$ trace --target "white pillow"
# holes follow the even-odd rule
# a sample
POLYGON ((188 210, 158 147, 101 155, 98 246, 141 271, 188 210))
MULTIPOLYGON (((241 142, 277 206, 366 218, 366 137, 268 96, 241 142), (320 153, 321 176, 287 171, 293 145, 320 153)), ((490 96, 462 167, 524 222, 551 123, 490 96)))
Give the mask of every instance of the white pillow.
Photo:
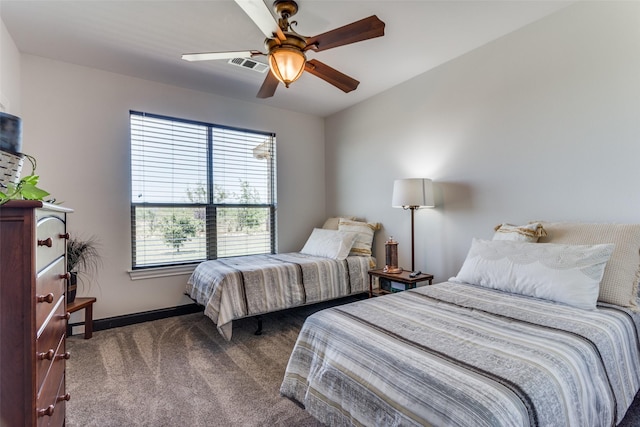
POLYGON ((357 237, 356 233, 343 232, 335 230, 321 229, 315 227, 301 251, 304 254, 319 256, 340 260, 344 260, 348 255, 357 237))
POLYGON ((375 231, 380 229, 380 223, 371 223, 349 220, 344 218, 340 218, 339 223, 339 231, 348 232, 353 232, 357 234, 357 237, 350 251, 350 255, 355 256, 372 256, 372 245, 375 231))
POLYGON ((456 282, 461 282, 559 302, 583 309, 595 309, 600 286, 605 267, 614 249, 614 244, 579 245, 551 244, 509 241, 492 241, 473 239, 472 245, 465 261, 457 276, 449 280, 456 282))
POLYGON ((541 224, 538 222, 520 226, 502 223, 494 228, 495 232, 492 240, 509 240, 514 241, 537 242, 541 236, 547 236, 546 232, 541 224))

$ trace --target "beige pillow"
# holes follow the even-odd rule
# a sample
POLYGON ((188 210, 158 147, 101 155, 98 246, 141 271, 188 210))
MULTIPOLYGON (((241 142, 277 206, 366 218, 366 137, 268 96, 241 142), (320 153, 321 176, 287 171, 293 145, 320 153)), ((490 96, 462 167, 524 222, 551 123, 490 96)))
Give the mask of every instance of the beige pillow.
POLYGON ((334 230, 338 230, 339 226, 339 222, 341 218, 343 218, 349 220, 356 220, 356 217, 352 216, 346 216, 344 217, 330 217, 327 219, 322 227, 324 229, 334 230))
POLYGON ((495 232, 492 240, 504 240, 528 242, 538 242, 539 237, 546 236, 546 232, 543 226, 538 222, 519 226, 504 223, 499 225, 494 228, 495 232))
POLYGON ((349 220, 344 218, 340 218, 339 223, 339 231, 349 232, 353 232, 357 233, 357 237, 353 245, 349 254, 351 256, 372 256, 372 245, 375 231, 380 229, 380 223, 371 223, 349 220))
POLYGON ((616 305, 638 309, 636 298, 640 273, 640 224, 571 223, 550 223, 542 222, 548 236, 539 238, 539 243, 591 244, 614 243, 615 247, 612 255, 606 266, 600 286, 598 300, 616 305))

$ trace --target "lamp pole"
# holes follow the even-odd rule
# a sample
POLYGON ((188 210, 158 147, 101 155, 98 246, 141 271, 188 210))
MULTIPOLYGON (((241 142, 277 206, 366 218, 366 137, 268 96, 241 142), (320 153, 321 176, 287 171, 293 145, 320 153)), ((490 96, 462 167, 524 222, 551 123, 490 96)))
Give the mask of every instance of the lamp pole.
POLYGON ((415 271, 415 267, 414 246, 414 213, 418 206, 409 206, 409 208, 411 212, 411 272, 415 271))

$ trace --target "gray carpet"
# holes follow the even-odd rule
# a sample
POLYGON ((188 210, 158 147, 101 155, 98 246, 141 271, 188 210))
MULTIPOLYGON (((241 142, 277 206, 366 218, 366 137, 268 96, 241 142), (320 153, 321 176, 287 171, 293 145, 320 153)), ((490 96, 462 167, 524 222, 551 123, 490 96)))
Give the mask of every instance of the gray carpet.
MULTIPOLYGON (((68 404, 66 425, 70 427, 151 426, 319 426, 318 422, 295 404, 279 395, 279 386, 298 332, 306 316, 328 304, 312 306, 265 315, 263 336, 254 336, 255 324, 253 318, 235 322, 232 342, 224 341, 210 320, 199 313, 95 332, 92 339, 84 340, 81 335, 69 337, 68 350, 73 354, 67 365, 67 389, 72 397, 68 404)), ((638 396, 620 427, 640 426, 640 402, 638 396)))
POLYGON ((298 332, 306 316, 325 306, 313 306, 264 316, 264 330, 261 336, 254 335, 256 324, 255 319, 245 319, 235 322, 232 342, 226 342, 217 331, 212 321, 199 313, 95 332, 90 340, 84 340, 80 334, 69 338, 67 347, 72 356, 67 363, 67 390, 72 396, 67 405, 66 427, 155 426, 319 426, 318 422, 297 405, 279 394, 279 387, 298 332))

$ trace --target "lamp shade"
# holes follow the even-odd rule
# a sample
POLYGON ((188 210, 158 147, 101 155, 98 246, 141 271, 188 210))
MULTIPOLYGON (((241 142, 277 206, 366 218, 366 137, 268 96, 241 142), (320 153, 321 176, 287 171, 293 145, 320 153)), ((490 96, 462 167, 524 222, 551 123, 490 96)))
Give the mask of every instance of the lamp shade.
POLYGON ((287 87, 301 76, 305 68, 306 58, 303 52, 296 48, 285 45, 283 46, 272 49, 268 57, 271 69, 276 78, 283 83, 287 87))
POLYGON ((395 180, 394 183, 392 199, 392 207, 400 207, 404 208, 413 207, 434 207, 433 185, 431 179, 417 178, 412 179, 403 179, 395 180))

